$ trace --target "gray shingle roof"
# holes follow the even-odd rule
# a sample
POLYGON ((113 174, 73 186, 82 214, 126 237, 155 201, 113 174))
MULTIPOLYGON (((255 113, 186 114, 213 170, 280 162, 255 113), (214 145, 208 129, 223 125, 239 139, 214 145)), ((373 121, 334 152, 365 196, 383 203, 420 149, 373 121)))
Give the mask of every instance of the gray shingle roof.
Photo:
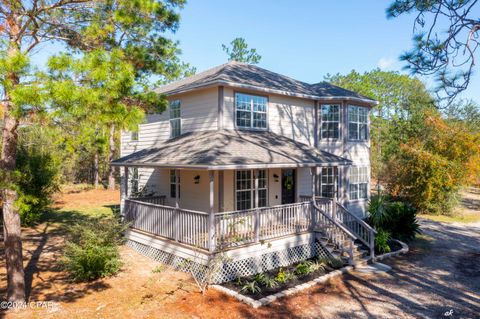
POLYGON ((265 131, 250 131, 216 130, 187 133, 175 138, 166 141, 161 147, 144 149, 113 161, 112 165, 123 166, 144 166, 157 167, 211 169, 256 168, 265 167, 308 167, 328 165, 351 165, 351 161, 346 159, 279 135, 265 131))
POLYGON ((339 87, 326 82, 322 82, 314 84, 308 84, 254 65, 232 61, 215 67, 192 76, 155 89, 156 93, 172 94, 212 85, 230 85, 255 89, 259 89, 279 94, 294 95, 301 97, 313 99, 332 98, 358 99, 368 103, 375 103, 375 101, 359 94, 339 87))

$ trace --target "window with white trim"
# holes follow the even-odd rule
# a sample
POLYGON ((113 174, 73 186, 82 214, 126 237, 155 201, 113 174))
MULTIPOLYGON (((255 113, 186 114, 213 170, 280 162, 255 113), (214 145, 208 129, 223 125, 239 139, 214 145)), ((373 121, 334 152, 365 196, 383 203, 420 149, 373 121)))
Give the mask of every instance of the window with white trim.
POLYGON ((367 140, 368 122, 368 108, 364 107, 349 105, 348 108, 348 134, 349 140, 360 141, 367 140))
POLYGON ((349 172, 349 196, 350 200, 367 199, 368 197, 368 167, 361 167, 351 166, 349 172))
POLYGON ((172 198, 176 198, 177 187, 176 186, 178 180, 178 198, 180 198, 180 176, 177 176, 176 174, 176 170, 170 170, 170 197, 172 198))
POLYGON ((338 167, 321 167, 320 188, 320 196, 323 197, 332 198, 336 197, 337 193, 338 181, 338 167))
POLYGON ((170 102, 169 110, 170 118, 170 137, 173 138, 181 135, 181 101, 179 100, 175 100, 170 102))
POLYGON ((320 108, 320 139, 338 139, 339 137, 340 110, 340 105, 323 104, 320 108))
POLYGON ((258 96, 241 93, 235 93, 235 102, 236 122, 236 126, 240 128, 263 129, 267 129, 267 109, 268 99, 262 96, 258 96))
POLYGON ((257 173, 258 179, 258 207, 266 207, 268 203, 268 181, 267 174, 266 170, 242 170, 236 171, 235 180, 236 209, 237 210, 242 210, 249 209, 255 206, 255 181, 254 174, 257 173))

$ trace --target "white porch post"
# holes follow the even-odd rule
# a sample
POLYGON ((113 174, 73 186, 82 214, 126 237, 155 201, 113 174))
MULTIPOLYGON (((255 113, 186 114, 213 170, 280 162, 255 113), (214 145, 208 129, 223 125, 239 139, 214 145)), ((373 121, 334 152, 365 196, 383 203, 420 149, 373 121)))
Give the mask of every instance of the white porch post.
POLYGON ((179 182, 180 174, 178 169, 176 170, 175 171, 175 207, 178 208, 179 208, 179 189, 180 191, 179 182))
POLYGON ((314 206, 315 202, 315 198, 316 186, 315 181, 316 183, 316 167, 311 167, 310 171, 312 183, 311 190, 312 194, 311 211, 311 228, 314 229, 315 229, 317 221, 316 214, 316 210, 314 206))
POLYGON ((179 231, 180 233, 179 224, 179 211, 178 213, 179 205, 179 199, 180 183, 179 185, 180 174, 178 169, 176 169, 175 172, 175 206, 176 210, 174 215, 174 219, 175 231, 174 236, 176 241, 179 241, 179 231))
POLYGON ((254 231, 255 229, 255 243, 258 243, 260 240, 260 226, 259 205, 259 191, 258 193, 259 186, 259 182, 258 178, 259 172, 258 170, 254 170, 254 200, 255 198, 254 205, 256 209, 255 212, 254 231))
POLYGON ((316 184, 316 167, 311 167, 310 172, 312 182, 311 189, 312 194, 312 198, 313 202, 315 200, 316 184))
POLYGON ((120 210, 120 214, 122 218, 125 216, 125 199, 129 198, 128 197, 128 189, 129 171, 127 166, 124 166, 124 172, 122 181, 121 194, 120 210))
POLYGON ((209 250, 212 254, 215 250, 215 232, 214 199, 214 171, 209 171, 209 203, 210 207, 208 223, 208 234, 209 250))

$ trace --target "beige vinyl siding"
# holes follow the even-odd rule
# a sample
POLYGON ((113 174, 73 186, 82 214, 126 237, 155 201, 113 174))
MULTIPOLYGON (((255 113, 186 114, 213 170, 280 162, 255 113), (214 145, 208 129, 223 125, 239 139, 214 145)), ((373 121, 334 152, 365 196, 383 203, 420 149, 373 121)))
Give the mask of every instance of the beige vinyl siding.
POLYGON ((268 175, 269 181, 269 206, 281 205, 282 198, 281 181, 281 169, 277 168, 273 169, 269 169, 268 175), (274 177, 275 173, 278 177, 276 180, 274 177))
POLYGON ((224 211, 231 211, 235 210, 235 206, 234 181, 234 171, 232 170, 228 170, 224 171, 224 190, 223 194, 224 198, 224 211))
POLYGON ((312 178, 310 172, 310 168, 299 168, 296 170, 297 178, 297 202, 299 199, 299 197, 303 195, 310 196, 312 195, 312 178))
MULTIPOLYGON (((216 130, 218 117, 218 92, 217 88, 211 88, 177 95, 169 98, 169 100, 181 100, 182 133, 206 130, 216 130)), ((122 132, 121 137, 121 156, 128 155, 136 151, 159 145, 170 138, 170 129, 169 114, 168 109, 160 114, 146 115, 145 123, 139 125, 138 141, 131 141, 131 132, 122 132)))

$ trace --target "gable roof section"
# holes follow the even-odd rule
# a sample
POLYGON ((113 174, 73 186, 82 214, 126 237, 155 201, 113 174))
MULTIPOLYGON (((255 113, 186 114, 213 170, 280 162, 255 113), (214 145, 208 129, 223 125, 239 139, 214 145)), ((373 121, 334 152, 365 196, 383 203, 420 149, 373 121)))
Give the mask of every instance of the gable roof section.
POLYGON ((233 61, 215 67, 189 77, 155 89, 155 92, 170 95, 210 86, 215 85, 223 85, 269 92, 278 94, 295 96, 303 98, 319 100, 326 99, 348 99, 360 101, 370 104, 376 104, 376 101, 349 90, 344 89, 326 82, 322 82, 314 84, 310 84, 296 80, 291 78, 262 68, 257 66, 233 61))
POLYGON ((313 147, 267 131, 251 131, 215 130, 186 133, 176 138, 168 140, 159 147, 154 147, 139 151, 113 161, 111 165, 122 166, 155 167, 197 169, 234 169, 286 167, 310 167, 330 165, 351 165, 351 161, 324 151, 319 150, 313 147))

